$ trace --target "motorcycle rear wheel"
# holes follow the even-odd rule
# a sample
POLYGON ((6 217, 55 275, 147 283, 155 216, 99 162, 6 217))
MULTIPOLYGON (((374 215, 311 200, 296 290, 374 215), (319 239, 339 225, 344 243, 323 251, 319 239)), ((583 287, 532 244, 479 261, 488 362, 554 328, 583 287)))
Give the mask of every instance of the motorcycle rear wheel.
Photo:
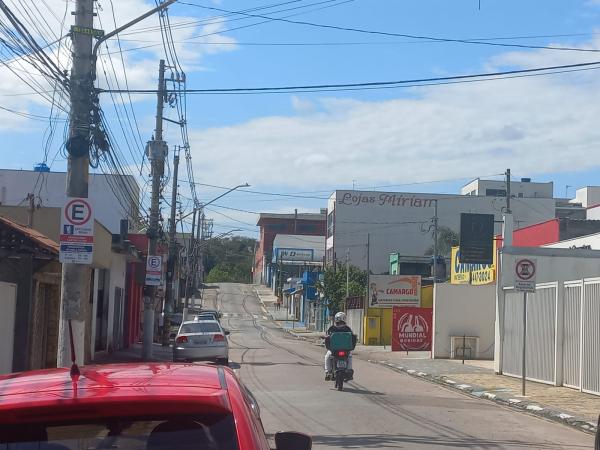
POLYGON ((344 378, 341 374, 337 376, 335 382, 336 380, 336 388, 339 390, 337 391, 342 391, 343 389, 344 378))

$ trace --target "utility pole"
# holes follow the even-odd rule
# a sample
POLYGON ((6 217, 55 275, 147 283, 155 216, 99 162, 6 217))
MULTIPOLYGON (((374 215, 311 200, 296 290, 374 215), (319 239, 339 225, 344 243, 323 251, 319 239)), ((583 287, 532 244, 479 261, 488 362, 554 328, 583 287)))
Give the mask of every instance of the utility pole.
MULTIPOLYGON (((166 142, 162 141, 163 110, 165 95, 165 83, 164 79, 165 67, 165 61, 160 59, 159 70, 159 78, 157 94, 156 126, 154 138, 147 145, 147 156, 151 163, 152 179, 152 191, 150 213, 150 222, 148 232, 149 241, 148 256, 157 256, 157 248, 159 233, 159 226, 161 183, 164 172, 164 165, 168 150, 166 142)), ((142 359, 147 360, 151 359, 154 333, 154 310, 156 303, 156 296, 157 290, 156 286, 146 286, 144 294, 144 327, 142 347, 142 359)))
POLYGON ((438 243, 438 201, 436 198, 434 201, 434 240, 433 249, 434 257, 432 274, 433 278, 434 287, 437 281, 437 265, 438 243))
POLYGON ((169 243, 167 269, 167 279, 165 304, 164 311, 165 315, 162 337, 162 346, 169 346, 169 335, 170 321, 167 317, 167 313, 173 312, 175 308, 175 296, 173 290, 173 281, 175 277, 175 271, 177 263, 176 258, 177 245, 176 244, 176 216, 178 181, 179 152, 176 146, 174 150, 173 163, 171 210, 169 228, 169 243))
MULTIPOLYGON (((93 79, 92 36, 88 34, 72 32, 73 48, 73 64, 70 76, 70 93, 71 103, 69 115, 69 137, 66 144, 68 155, 68 162, 66 192, 66 197, 88 198, 89 164, 89 146, 92 100, 93 79)), ((69 325, 72 329, 76 360, 84 364, 85 322, 90 289, 91 271, 89 265, 83 264, 63 263, 62 268, 61 295, 57 363, 57 367, 68 367, 72 364, 69 325)), ((93 29, 94 0, 77 0, 75 8, 75 26, 81 29, 93 29)))
POLYGON ((28 195, 27 193, 28 207, 28 218, 27 225, 30 229, 31 228, 33 227, 34 215, 35 208, 34 201, 35 197, 33 193, 29 193, 28 195))
POLYGON ((193 218, 191 230, 191 235, 190 242, 187 253, 187 267, 186 280, 185 299, 185 303, 184 318, 187 314, 187 310, 190 306, 189 297, 189 292, 191 284, 193 277, 193 265, 192 263, 194 255, 195 249, 195 240, 196 220, 197 210, 195 207, 193 210, 193 218))
POLYGON ((346 252, 346 300, 349 296, 349 247, 346 252))
POLYGON ((511 214, 511 209, 510 205, 511 199, 511 169, 507 169, 505 173, 506 177, 506 212, 507 214, 511 214))

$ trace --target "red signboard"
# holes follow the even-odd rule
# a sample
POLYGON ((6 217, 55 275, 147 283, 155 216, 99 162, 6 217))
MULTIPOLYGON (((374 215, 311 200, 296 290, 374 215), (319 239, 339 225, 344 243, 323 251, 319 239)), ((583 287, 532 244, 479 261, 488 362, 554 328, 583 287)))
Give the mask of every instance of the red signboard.
POLYGON ((432 338, 432 315, 433 309, 429 308, 409 307, 393 307, 392 337, 392 351, 427 351, 431 350, 432 338))

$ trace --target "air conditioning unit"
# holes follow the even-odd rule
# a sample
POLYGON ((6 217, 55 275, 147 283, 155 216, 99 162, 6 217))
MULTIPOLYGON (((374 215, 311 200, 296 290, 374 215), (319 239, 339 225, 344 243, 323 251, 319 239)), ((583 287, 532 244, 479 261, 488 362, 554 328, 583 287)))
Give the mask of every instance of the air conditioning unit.
POLYGON ((455 359, 477 359, 479 356, 479 337, 475 336, 450 336, 450 359, 455 359))

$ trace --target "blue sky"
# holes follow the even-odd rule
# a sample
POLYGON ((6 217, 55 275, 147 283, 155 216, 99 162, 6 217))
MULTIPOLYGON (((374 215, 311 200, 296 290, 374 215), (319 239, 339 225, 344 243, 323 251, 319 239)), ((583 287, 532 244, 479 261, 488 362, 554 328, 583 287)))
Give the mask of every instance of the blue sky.
MULTIPOLYGON (((230 187, 247 181, 260 192, 293 193, 315 198, 282 197, 240 192, 224 197, 218 205, 251 211, 308 211, 327 206, 324 198, 334 189, 396 185, 391 191, 456 192, 468 179, 500 174, 510 166, 516 177, 529 176, 538 181, 555 181, 555 194, 563 196, 568 184, 570 197, 576 187, 598 184, 598 84, 596 71, 461 85, 342 92, 256 95, 189 95, 188 120, 196 182, 230 187)), ((420 78, 600 60, 595 53, 551 51, 453 43, 439 43, 318 28, 275 21, 238 30, 227 29, 262 21, 253 17, 228 22, 221 18, 194 28, 175 29, 174 37, 191 89, 361 82, 420 78), (195 42, 186 41, 193 35, 221 32, 195 42), (340 44, 343 45, 251 45, 247 44, 340 44)), ((258 13, 280 17, 300 13, 289 19, 414 35, 464 39, 519 37, 492 42, 599 48, 600 2, 585 0, 531 2, 499 0, 479 0, 434 1, 360 0, 323 3, 316 0, 303 0, 264 10, 258 13)), ((2 167, 28 169, 44 158, 42 147, 45 122, 20 120, 5 112, 0 130, 3 141, 2 167)), ((124 53, 130 88, 154 88, 161 46, 124 53)), ((5 94, 30 91, 25 84, 4 78, 0 83, 0 105, 47 117, 48 105, 28 97, 9 97, 5 94)), ((250 234, 257 215, 213 207, 216 231, 238 226, 250 234)), ((144 141, 151 138, 155 98, 135 95, 133 105, 144 141)), ((173 24, 215 16, 223 13, 178 3, 169 9, 173 24)), ((277 3, 252 0, 188 1, 195 4, 234 11, 277 3)), ((152 6, 142 0, 115 1, 116 22, 122 23, 152 6)), ((159 42, 159 36, 154 30, 121 36, 123 49, 159 42)), ((126 147, 110 96, 103 94, 100 102, 122 147, 126 147)), ((65 170, 66 164, 60 154, 54 159, 62 140, 61 125, 48 154, 53 170, 65 170)), ((99 1, 104 29, 113 28, 109 2, 99 1)), ((217 188, 197 186, 201 199, 206 202, 223 191, 217 188)), ((123 152, 127 165, 138 166, 139 147, 123 152)), ((174 125, 166 127, 169 144, 180 144, 174 125)), ((64 1, 53 0, 58 15, 63 15, 64 1)), ((159 20, 150 18, 139 27, 155 26, 159 20)), ((189 188, 181 182, 184 207, 189 188)), ((113 54, 113 61, 119 69, 120 59, 113 54)), ((114 41, 109 49, 119 50, 114 41)))

